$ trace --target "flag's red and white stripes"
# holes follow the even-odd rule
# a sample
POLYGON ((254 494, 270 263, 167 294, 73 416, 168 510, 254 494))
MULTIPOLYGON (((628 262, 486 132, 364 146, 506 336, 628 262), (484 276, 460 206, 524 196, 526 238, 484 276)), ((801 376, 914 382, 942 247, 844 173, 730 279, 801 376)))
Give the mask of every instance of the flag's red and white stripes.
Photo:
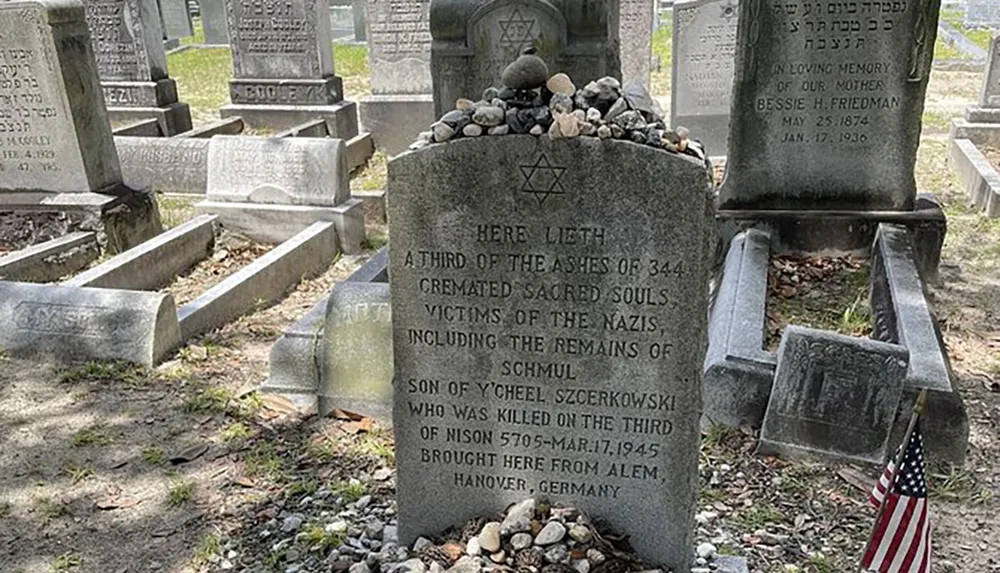
POLYGON ((890 483, 895 465, 895 460, 890 460, 881 477, 874 487, 868 498, 871 505, 876 509, 880 507, 890 483))
POLYGON ((861 562, 865 570, 883 573, 930 573, 930 526, 928 516, 927 498, 916 498, 894 494, 889 495, 885 511, 875 530, 871 546, 861 562))

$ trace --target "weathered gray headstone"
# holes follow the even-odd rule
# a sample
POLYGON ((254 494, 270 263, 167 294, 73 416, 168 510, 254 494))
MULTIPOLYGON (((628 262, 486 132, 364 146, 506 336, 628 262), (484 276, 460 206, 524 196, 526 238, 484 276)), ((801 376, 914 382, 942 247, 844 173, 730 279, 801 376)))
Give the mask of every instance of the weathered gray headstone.
POLYGON ((391 420, 393 391, 392 328, 389 284, 351 282, 339 285, 331 293, 327 309, 323 336, 322 383, 319 389, 319 410, 321 414, 337 408, 385 420, 391 420))
POLYGON ((87 192, 101 190, 120 183, 122 179, 100 86, 82 5, 66 7, 53 1, 0 2, 0 127, 4 133, 0 150, 0 190, 13 191, 87 192))
POLYGON ((919 140, 922 112, 933 52, 940 0, 921 2, 890 2, 818 4, 810 0, 791 0, 774 6, 758 0, 743 0, 739 6, 740 17, 726 179, 719 194, 722 208, 797 209, 883 209, 912 210, 916 191, 913 169, 919 140))
POLYGON ((329 133, 334 137, 349 139, 357 135, 357 121, 355 105, 343 101, 342 79, 335 75, 329 12, 327 0, 290 0, 280 5, 264 5, 245 2, 226 2, 234 72, 230 85, 230 103, 220 110, 222 117, 241 116, 249 126, 269 128, 278 131, 320 117, 327 120, 329 133))
POLYGON ((522 0, 500 3, 492 0, 470 0, 466 2, 438 2, 431 5, 431 32, 434 39, 431 62, 435 115, 439 116, 452 109, 458 98, 479 99, 484 89, 499 85, 502 71, 521 54, 522 49, 533 46, 548 65, 550 74, 566 72, 579 87, 605 76, 621 77, 620 50, 617 27, 610 26, 614 21, 612 10, 618 5, 617 0, 522 0))
POLYGON ((168 77, 165 52, 163 48, 161 20, 155 0, 85 0, 87 18, 104 96, 112 121, 123 121, 156 117, 159 121, 164 135, 170 135, 191 129, 190 112, 186 104, 179 104, 175 82, 168 77))
POLYGON ((705 165, 691 158, 628 142, 590 138, 559 140, 522 135, 463 139, 404 154, 390 161, 388 185, 392 252, 390 266, 395 361, 394 418, 398 472, 399 531, 401 544, 494 511, 533 495, 579 507, 628 535, 638 554, 667 567, 685 571, 690 566, 701 407, 700 377, 705 354, 709 233, 712 226, 710 190, 705 165))
POLYGON ((352 6, 354 30, 354 39, 358 42, 364 42, 367 38, 367 12, 366 10, 367 0, 352 0, 352 6))
POLYGON ((228 24, 225 4, 224 0, 200 0, 201 14, 201 18, 204 35, 204 43, 207 45, 229 45, 229 39, 228 24))
POLYGON ((983 87, 980 100, 980 105, 985 108, 1000 108, 1000 33, 992 38, 986 67, 983 87))
POLYGON ((165 37, 169 39, 176 39, 189 37, 193 35, 193 26, 191 17, 186 0, 158 0, 158 4, 165 37))
POLYGON ((621 49, 621 69, 623 84, 628 84, 638 80, 648 91, 650 88, 650 76, 652 53, 651 48, 655 0, 619 0, 620 4, 619 27, 619 34, 621 49))
POLYGON ((208 198, 218 201, 237 201, 278 204, 336 205, 350 199, 349 174, 347 167, 346 146, 342 140, 323 138, 258 138, 242 136, 216 136, 211 139, 208 155, 208 198))
POLYGON ((727 140, 729 133, 729 117, 734 74, 738 12, 738 0, 684 0, 674 4, 672 12, 673 28, 671 109, 671 126, 686 126, 695 138, 702 142, 710 156, 727 156, 727 140))
POLYGON ((800 455, 835 458, 879 464, 885 462, 889 435, 898 410, 908 366, 909 352, 902 346, 796 326, 788 326, 783 334, 772 391, 762 428, 758 452, 763 454, 800 455))
POLYGON ((967 26, 976 27, 989 27, 1000 28, 1000 4, 993 0, 969 0, 967 4, 964 21, 967 26))
POLYGON ((211 143, 209 139, 188 138, 116 137, 115 142, 125 183, 134 188, 148 188, 160 192, 189 193, 205 193, 207 189, 208 153, 211 143))
POLYGON ((360 106, 361 120, 365 130, 371 133, 377 146, 392 155, 402 152, 434 120, 430 66, 431 40, 429 21, 430 0, 367 0, 368 40, 371 75, 372 95, 363 99, 360 106))

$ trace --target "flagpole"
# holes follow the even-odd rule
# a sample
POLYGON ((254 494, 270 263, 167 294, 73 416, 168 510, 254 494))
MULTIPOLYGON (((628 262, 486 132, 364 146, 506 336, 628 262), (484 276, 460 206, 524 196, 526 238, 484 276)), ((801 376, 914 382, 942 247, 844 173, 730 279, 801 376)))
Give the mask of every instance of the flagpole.
POLYGON ((925 413, 927 397, 927 389, 922 389, 914 405, 908 427, 906 431, 902 445, 896 455, 886 492, 882 497, 872 528, 859 562, 859 571, 865 571, 861 563, 871 547, 876 529, 885 511, 887 501, 907 450, 918 420, 925 413))

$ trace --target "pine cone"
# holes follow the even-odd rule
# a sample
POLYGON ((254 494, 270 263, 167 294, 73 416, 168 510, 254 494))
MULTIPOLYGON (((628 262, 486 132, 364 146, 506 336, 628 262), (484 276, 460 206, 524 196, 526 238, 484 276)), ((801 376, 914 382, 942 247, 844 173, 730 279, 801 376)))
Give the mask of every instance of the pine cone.
POLYGON ((544 565, 543 553, 540 549, 533 547, 529 547, 517 553, 514 559, 514 566, 519 569, 526 568, 533 568, 536 572, 544 565))
POLYGON ((482 518, 477 517, 468 521, 461 531, 460 539, 462 543, 467 543, 472 538, 478 536, 482 529, 486 525, 486 520, 482 518))
POLYGON ((450 556, 441 546, 429 545, 420 550, 419 559, 427 566, 430 567, 432 562, 436 562, 444 568, 447 569, 451 567, 453 562, 450 556))

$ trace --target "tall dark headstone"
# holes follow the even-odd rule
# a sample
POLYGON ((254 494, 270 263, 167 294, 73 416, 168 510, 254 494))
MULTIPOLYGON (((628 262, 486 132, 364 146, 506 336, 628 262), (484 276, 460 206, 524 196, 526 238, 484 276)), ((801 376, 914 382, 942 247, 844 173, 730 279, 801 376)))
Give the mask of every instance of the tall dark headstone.
POLYGON ((729 132, 729 118, 735 61, 738 4, 736 0, 683 0, 674 4, 672 11, 673 23, 672 53, 671 126, 686 126, 697 140, 702 142, 710 156, 727 156, 727 140, 729 132))
POLYGON ((191 15, 188 6, 187 0, 158 0, 158 5, 165 39, 176 39, 185 38, 193 36, 193 25, 191 15))
POLYGON ((125 187, 100 86, 83 4, 72 0, 0 1, 0 127, 3 131, 0 148, 0 220, 30 219, 39 211, 59 211, 67 214, 62 220, 67 232, 83 225, 103 232, 111 249, 128 247, 160 231, 159 216, 151 196, 125 187))
POLYGON ((709 181, 705 165, 693 158, 623 141, 588 138, 561 140, 516 135, 462 139, 400 155, 389 163, 390 275, 394 340, 394 423, 398 471, 399 534, 402 545, 535 495, 579 507, 625 534, 642 557, 680 572, 690 568, 698 466, 701 364, 705 356, 709 235, 713 224, 709 181))
POLYGON ((126 122, 149 118, 157 118, 162 135, 171 135, 192 129, 189 106, 178 101, 176 82, 168 76, 166 58, 162 43, 163 34, 156 0, 85 0, 88 25, 110 119, 114 122, 126 122))
POLYGON ((391 155, 403 152, 422 130, 434 121, 430 66, 431 50, 431 36, 429 22, 430 0, 367 0, 368 40, 370 62, 372 95, 364 98, 360 103, 361 120, 365 130, 372 134, 376 145, 391 155))
POLYGON ((219 110, 223 118, 239 116, 251 127, 283 130, 316 118, 325 119, 329 135, 346 140, 358 135, 358 123, 355 103, 343 100, 342 78, 335 76, 328 2, 324 0, 290 0, 279 5, 256 0, 250 2, 226 1, 234 75, 230 83, 231 103, 219 110))
POLYGON ((430 20, 433 42, 431 64, 435 113, 437 117, 454 108, 455 101, 460 98, 479 100, 485 88, 498 85, 503 69, 527 47, 535 47, 546 62, 551 74, 566 72, 579 87, 605 76, 621 77, 621 70, 618 22, 619 0, 432 0, 430 20))
POLYGON ((773 4, 758 0, 741 0, 739 7, 740 17, 726 179, 720 193, 721 206, 728 209, 865 210, 910 210, 914 207, 916 188, 913 171, 921 128, 921 117, 934 48, 940 0, 858 3, 819 3, 809 0, 794 0, 773 4))

